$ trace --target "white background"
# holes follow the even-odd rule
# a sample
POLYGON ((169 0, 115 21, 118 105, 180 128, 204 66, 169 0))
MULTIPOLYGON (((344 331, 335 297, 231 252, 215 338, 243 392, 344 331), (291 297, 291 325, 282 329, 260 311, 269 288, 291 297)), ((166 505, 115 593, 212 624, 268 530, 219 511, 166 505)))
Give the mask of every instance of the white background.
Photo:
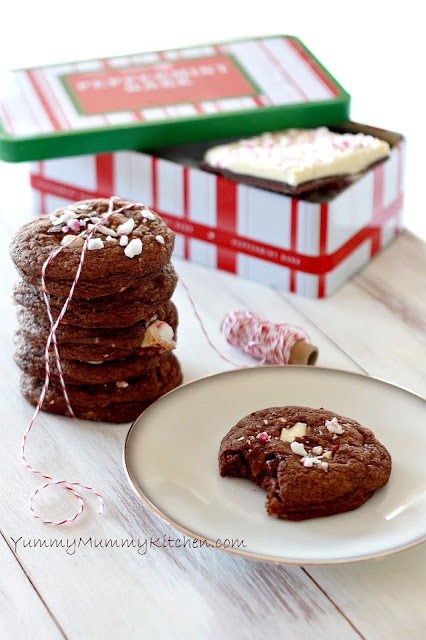
MULTIPOLYGON (((405 226, 426 240, 425 108, 424 31, 422 4, 419 0, 393 1, 362 0, 349 2, 329 0, 263 0, 256 2, 237 0, 178 0, 144 1, 120 0, 116 3, 94 0, 11 2, 7 0, 0 41, 0 68, 6 69, 102 56, 127 54, 255 35, 278 34, 292 34, 300 37, 352 96, 351 116, 354 120, 403 133, 408 141, 406 184, 405 226)), ((23 167, 0 165, 0 187, 19 190, 26 178, 23 167)))

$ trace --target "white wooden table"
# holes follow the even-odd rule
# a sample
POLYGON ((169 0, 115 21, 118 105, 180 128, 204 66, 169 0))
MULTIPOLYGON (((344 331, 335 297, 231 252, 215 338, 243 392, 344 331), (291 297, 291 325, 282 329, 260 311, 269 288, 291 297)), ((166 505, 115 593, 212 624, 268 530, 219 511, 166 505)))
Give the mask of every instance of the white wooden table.
MULTIPOLYGON (((144 556, 134 548, 74 546, 73 540, 146 540, 174 532, 142 505, 127 482, 122 463, 123 447, 128 425, 112 425, 81 422, 42 413, 30 437, 27 453, 30 462, 53 476, 91 484, 102 493, 107 506, 104 518, 96 515, 97 502, 87 495, 85 515, 72 525, 60 528, 46 527, 30 516, 27 505, 28 497, 40 483, 19 461, 21 437, 33 411, 18 392, 18 371, 12 360, 15 309, 6 302, 15 275, 6 250, 11 234, 29 215, 22 190, 20 202, 1 202, 2 375, 0 417, 0 638, 86 639, 147 638, 209 639, 314 638, 420 639, 425 637, 426 611, 426 545, 378 561, 344 566, 316 567, 279 566, 247 560, 215 549, 149 549, 144 556)), ((320 350, 319 365, 364 372, 395 382, 421 394, 425 391, 426 246, 413 236, 404 232, 395 243, 330 299, 318 301, 300 298, 220 272, 177 261, 176 268, 189 288, 212 339, 228 355, 232 352, 223 344, 219 331, 219 323, 232 308, 247 308, 268 319, 293 323, 304 327, 320 350)), ((227 367, 206 342, 181 285, 174 296, 180 315, 178 355, 182 363, 186 381, 227 367)), ((54 489, 37 504, 51 516, 73 513, 73 497, 54 489)))

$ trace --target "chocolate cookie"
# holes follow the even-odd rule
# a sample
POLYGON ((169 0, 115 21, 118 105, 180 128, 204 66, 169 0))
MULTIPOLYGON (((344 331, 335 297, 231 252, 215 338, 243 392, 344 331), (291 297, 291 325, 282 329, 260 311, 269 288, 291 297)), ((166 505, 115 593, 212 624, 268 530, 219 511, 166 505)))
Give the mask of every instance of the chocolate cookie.
MULTIPOLYGON (((179 364, 174 356, 169 356, 155 369, 145 376, 126 381, 98 386, 77 386, 67 385, 67 392, 74 412, 77 417, 96 421, 125 422, 135 419, 155 400, 180 384, 182 380, 182 376, 179 364)), ((66 405, 60 385, 54 383, 49 386, 43 405, 43 411, 64 415, 70 415, 66 405)), ((21 377, 21 391, 24 396, 32 405, 36 406, 39 398, 43 383, 42 381, 23 373, 21 377)))
MULTIPOLYGON (((60 348, 60 357, 69 360, 97 361, 121 360, 132 355, 143 357, 150 357, 161 354, 164 350, 161 346, 150 347, 142 346, 148 327, 158 320, 165 322, 172 327, 175 341, 178 318, 176 307, 172 302, 168 301, 157 309, 147 321, 141 321, 129 327, 121 329, 88 329, 69 324, 60 324, 56 332, 57 342, 60 348)), ((20 327, 18 332, 28 344, 36 348, 39 352, 44 349, 50 330, 50 326, 46 316, 35 315, 29 310, 19 305, 17 309, 17 316, 20 327)))
MULTIPOLYGON (((72 299, 69 305, 63 322, 87 328, 122 328, 150 318, 157 307, 169 300, 175 289, 177 282, 177 275, 170 263, 162 270, 160 275, 150 280, 143 289, 143 294, 138 290, 131 288, 126 288, 123 292, 95 299, 72 299)), ((14 285, 14 295, 17 303, 31 310, 32 313, 43 317, 47 317, 46 307, 43 295, 40 289, 21 279, 14 285)), ((49 301, 54 319, 57 318, 66 301, 66 298, 49 295, 49 301)))
POLYGON ((371 431, 353 420, 324 409, 313 409, 305 407, 290 406, 268 408, 251 414, 239 421, 222 440, 219 453, 220 476, 247 478, 261 487, 267 492, 266 508, 269 515, 284 519, 298 520, 341 513, 358 508, 388 481, 391 471, 391 456, 371 431))
MULTIPOLYGON (((128 209, 111 215, 96 231, 89 242, 81 275, 82 281, 98 282, 102 279, 118 276, 120 280, 130 278, 141 278, 160 269, 169 262, 174 244, 174 235, 160 217, 142 205, 137 204, 128 209)), ((72 237, 84 232, 88 233, 108 213, 110 202, 107 198, 83 201, 58 210, 51 216, 43 216, 31 221, 19 229, 13 238, 10 247, 11 257, 18 270, 31 278, 39 278, 43 265, 51 253, 59 248, 66 237, 71 241, 72 237)), ((79 265, 82 248, 82 238, 75 240, 53 259, 47 268, 46 275, 50 280, 66 280, 73 279, 79 265)), ((112 211, 116 211, 131 203, 114 198, 112 211)))
MULTIPOLYGON (((73 299, 96 299, 123 293, 128 290, 131 290, 129 295, 143 299, 152 289, 152 281, 170 281, 172 277, 177 280, 177 275, 170 262, 159 270, 149 274, 142 278, 136 278, 121 274, 92 281, 83 280, 80 278, 74 290, 73 299)), ((58 280, 46 279, 46 288, 50 295, 57 297, 67 297, 73 282, 72 280, 58 280)), ((37 276, 30 276, 18 269, 18 271, 24 281, 40 289, 41 291, 41 277, 39 273, 37 276)))
MULTIPOLYGON (((159 366, 163 361, 167 361, 172 355, 169 352, 149 357, 143 357, 132 355, 121 360, 84 362, 76 360, 68 360, 61 357, 61 363, 64 379, 67 384, 78 385, 96 385, 135 378, 146 374, 159 366)), ((44 379, 45 369, 44 348, 32 346, 24 341, 22 337, 18 335, 15 341, 16 348, 14 355, 15 361, 22 371, 36 378, 44 379)), ((51 378, 54 382, 59 380, 54 353, 52 345, 50 358, 51 378)))

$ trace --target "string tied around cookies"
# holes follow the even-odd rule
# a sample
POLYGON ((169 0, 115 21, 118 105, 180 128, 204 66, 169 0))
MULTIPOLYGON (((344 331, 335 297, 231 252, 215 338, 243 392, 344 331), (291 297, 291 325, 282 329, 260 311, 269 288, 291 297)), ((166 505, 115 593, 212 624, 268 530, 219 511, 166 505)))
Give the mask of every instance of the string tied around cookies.
POLYGON ((29 507, 33 516, 45 524, 60 526, 74 521, 84 512, 84 498, 77 492, 76 487, 92 492, 97 498, 99 502, 99 515, 103 515, 105 506, 101 495, 91 487, 78 482, 71 482, 64 480, 56 480, 52 477, 44 474, 30 465, 26 458, 25 450, 28 436, 40 411, 49 386, 50 378, 49 350, 53 341, 54 352, 61 388, 70 416, 76 418, 70 403, 63 375, 56 338, 56 330, 62 321, 71 301, 81 273, 88 248, 89 241, 100 226, 114 214, 139 206, 137 203, 130 203, 114 210, 114 201, 119 198, 112 196, 109 200, 108 210, 99 221, 95 223, 91 229, 83 229, 80 233, 51 253, 43 265, 41 277, 41 287, 51 328, 45 347, 45 379, 35 411, 23 436, 21 448, 21 459, 28 470, 48 481, 35 490, 30 498, 29 507), (56 321, 54 323, 46 284, 46 270, 53 259, 62 251, 74 241, 76 237, 84 237, 84 241, 77 270, 68 295, 56 321), (46 520, 36 513, 34 509, 34 500, 41 491, 55 485, 62 487, 73 495, 79 503, 78 509, 73 516, 59 521, 46 520))

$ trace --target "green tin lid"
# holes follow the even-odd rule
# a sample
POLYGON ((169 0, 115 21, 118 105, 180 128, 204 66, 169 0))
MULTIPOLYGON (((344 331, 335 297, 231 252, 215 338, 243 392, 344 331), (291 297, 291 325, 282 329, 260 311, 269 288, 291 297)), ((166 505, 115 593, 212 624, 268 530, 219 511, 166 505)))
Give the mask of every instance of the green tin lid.
POLYGON ((311 127, 337 124, 348 119, 350 96, 297 38, 290 36, 272 36, 211 45, 98 60, 79 62, 7 72, 0 77, 0 158, 7 161, 25 161, 129 149, 139 149, 213 139, 251 135, 264 131, 292 127, 311 127))

